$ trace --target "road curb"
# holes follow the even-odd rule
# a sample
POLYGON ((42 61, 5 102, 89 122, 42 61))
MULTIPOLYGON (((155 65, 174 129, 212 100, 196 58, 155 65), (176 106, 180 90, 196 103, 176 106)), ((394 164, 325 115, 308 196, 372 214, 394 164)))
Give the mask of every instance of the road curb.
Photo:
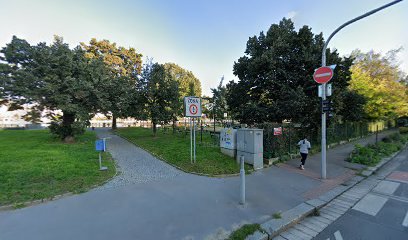
POLYGON ((407 143, 402 149, 388 157, 382 159, 376 166, 372 167, 368 167, 362 174, 364 176, 356 176, 342 184, 327 192, 321 195, 317 198, 306 201, 287 211, 282 213, 282 219, 271 219, 261 224, 261 228, 265 231, 265 233, 258 231, 244 239, 249 240, 269 240, 273 239, 283 232, 290 228, 305 218, 311 215, 320 209, 324 207, 329 203, 362 181, 376 172, 377 170, 390 161, 403 150, 408 147, 407 143))

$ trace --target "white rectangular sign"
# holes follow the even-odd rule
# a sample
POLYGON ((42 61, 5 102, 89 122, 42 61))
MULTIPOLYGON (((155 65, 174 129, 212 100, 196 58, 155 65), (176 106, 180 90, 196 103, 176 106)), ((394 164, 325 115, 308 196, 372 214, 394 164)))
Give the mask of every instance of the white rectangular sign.
POLYGON ((184 97, 185 115, 185 117, 201 117, 202 113, 201 104, 201 99, 198 97, 190 96, 188 97, 184 97))

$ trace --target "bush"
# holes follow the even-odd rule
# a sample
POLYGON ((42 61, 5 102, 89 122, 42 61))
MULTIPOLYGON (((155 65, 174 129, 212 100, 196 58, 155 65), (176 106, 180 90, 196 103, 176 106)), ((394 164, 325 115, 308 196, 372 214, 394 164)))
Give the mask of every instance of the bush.
POLYGON ((62 140, 66 139, 68 137, 73 137, 79 135, 81 135, 85 133, 85 124, 79 122, 75 122, 71 125, 67 126, 68 125, 62 125, 61 123, 57 122, 52 122, 50 126, 49 127, 51 133, 57 136, 62 140))
POLYGON ((402 134, 407 134, 408 132, 408 127, 399 127, 399 133, 402 134))
POLYGON ((366 147, 356 144, 354 149, 349 160, 354 163, 364 164, 365 165, 372 166, 376 164, 384 157, 390 156, 392 154, 402 149, 404 144, 407 140, 406 136, 396 133, 382 139, 382 141, 376 144, 371 145, 367 145, 366 147))
POLYGON ((387 136, 383 138, 382 141, 383 142, 387 143, 391 143, 392 141, 392 139, 388 136, 387 136))

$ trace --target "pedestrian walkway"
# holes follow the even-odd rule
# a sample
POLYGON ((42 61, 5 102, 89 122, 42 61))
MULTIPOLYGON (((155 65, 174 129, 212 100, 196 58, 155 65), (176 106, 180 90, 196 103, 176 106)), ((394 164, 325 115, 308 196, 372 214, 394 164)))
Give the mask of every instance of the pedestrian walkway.
POLYGON ((408 174, 408 162, 407 164, 408 149, 405 149, 388 163, 379 169, 376 174, 369 177, 360 182, 351 188, 341 193, 318 211, 318 216, 313 216, 305 218, 292 227, 272 239, 280 240, 309 239, 345 239, 384 239, 384 237, 392 239, 406 239, 408 234, 404 233, 408 228, 408 195, 405 190, 408 189, 408 174), (362 221, 365 229, 357 223, 362 221), (375 231, 384 231, 379 236, 375 231), (355 226, 359 226, 358 231, 355 226))
POLYGON ((322 181, 319 177, 318 155, 310 156, 304 171, 296 170, 297 160, 290 161, 286 164, 257 171, 246 176, 246 202, 244 206, 239 204, 239 177, 211 178, 184 173, 168 165, 126 141, 105 131, 98 132, 100 137, 108 137, 108 148, 117 162, 121 173, 104 187, 80 194, 34 206, 16 210, 0 212, 0 239, 12 240, 17 239, 56 239, 204 239, 223 239, 234 229, 245 223, 262 223, 271 218, 274 213, 286 211, 308 200, 311 195, 319 193, 323 187, 329 189, 347 178, 352 170, 344 167, 343 158, 353 149, 353 144, 344 145, 328 151, 328 179, 322 181))
POLYGON ((147 152, 124 139, 112 133, 109 128, 97 128, 96 132, 99 138, 106 138, 107 145, 107 149, 115 160, 118 174, 110 181, 106 184, 98 188, 101 189, 112 188, 131 184, 144 183, 160 180, 171 179, 181 174, 185 173, 157 159, 147 152))

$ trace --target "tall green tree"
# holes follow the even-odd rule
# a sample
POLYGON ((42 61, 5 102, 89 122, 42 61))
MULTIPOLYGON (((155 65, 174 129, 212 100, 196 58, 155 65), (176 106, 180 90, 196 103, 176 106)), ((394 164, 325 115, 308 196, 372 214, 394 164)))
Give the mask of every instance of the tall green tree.
POLYGON ((178 107, 178 103, 180 98, 179 95, 178 82, 173 79, 169 71, 167 71, 164 65, 156 63, 148 62, 144 66, 141 78, 141 98, 139 101, 144 104, 145 114, 152 122, 153 134, 156 135, 158 123, 166 124, 173 120, 175 109, 173 108, 178 107))
POLYGON ((211 116, 216 120, 224 119, 224 113, 228 113, 227 96, 226 97, 227 91, 227 90, 225 86, 223 86, 224 76, 223 76, 220 81, 219 86, 218 84, 217 88, 212 88, 211 90, 213 95, 212 99, 212 103, 211 116))
POLYGON ((6 81, 5 92, 9 100, 18 105, 29 104, 33 104, 33 110, 41 111, 45 109, 62 113, 61 119, 55 114, 54 118, 59 120, 53 125, 52 130, 64 139, 70 138, 77 132, 81 132, 83 128, 88 122, 93 113, 95 113, 103 102, 103 92, 101 92, 99 87, 101 83, 105 81, 106 75, 105 67, 102 61, 97 59, 93 60, 87 59, 83 50, 79 46, 71 50, 61 37, 56 36, 53 43, 49 46, 45 43, 40 43, 32 47, 27 41, 18 38, 14 36, 11 42, 4 47, 1 51, 4 60, 12 70, 8 75, 8 80, 6 81))
POLYGON ((372 51, 365 53, 358 50, 355 50, 352 55, 354 55, 356 60, 351 69, 352 71, 352 78, 349 88, 364 96, 367 101, 363 108, 370 120, 389 120, 398 117, 408 116, 408 97, 407 86, 404 80, 404 75, 399 69, 395 56, 399 50, 395 50, 391 51, 384 56, 379 53, 372 51))
POLYGON ((138 75, 140 75, 142 66, 142 54, 136 52, 135 48, 127 48, 121 47, 107 40, 103 40, 99 41, 94 38, 90 40, 89 44, 81 43, 81 45, 86 52, 86 57, 91 58, 89 59, 101 58, 107 66, 110 73, 110 77, 103 85, 108 104, 104 106, 102 110, 106 113, 110 112, 112 116, 112 129, 116 129, 117 125, 115 120, 119 117, 125 117, 129 116, 132 109, 130 108, 135 107, 133 102, 136 91, 135 87, 138 81, 138 75))
POLYGON ((202 92, 200 80, 194 76, 194 74, 190 71, 186 70, 178 65, 174 63, 165 63, 164 66, 165 70, 172 81, 176 82, 178 87, 177 86, 179 99, 178 101, 172 101, 171 109, 173 110, 172 116, 173 126, 173 133, 175 130, 175 124, 179 117, 183 116, 183 101, 185 96, 196 96, 200 97, 202 92))
MULTIPOLYGON (((272 24, 266 34, 262 32, 257 36, 249 38, 244 56, 234 63, 234 73, 239 79, 238 83, 230 82, 227 86, 227 102, 234 115, 243 123, 281 122, 286 119, 299 123, 316 130, 320 125, 321 114, 320 101, 316 94, 318 85, 312 78, 315 69, 321 65, 321 52, 324 42, 322 34, 315 35, 308 26, 304 26, 296 32, 293 21, 284 18, 279 24, 272 24)), ((334 72, 334 77, 331 81, 334 85, 335 92, 346 89, 350 76, 349 68, 352 61, 340 58, 338 52, 328 49, 326 55, 328 65, 336 64, 337 66, 334 72)))

